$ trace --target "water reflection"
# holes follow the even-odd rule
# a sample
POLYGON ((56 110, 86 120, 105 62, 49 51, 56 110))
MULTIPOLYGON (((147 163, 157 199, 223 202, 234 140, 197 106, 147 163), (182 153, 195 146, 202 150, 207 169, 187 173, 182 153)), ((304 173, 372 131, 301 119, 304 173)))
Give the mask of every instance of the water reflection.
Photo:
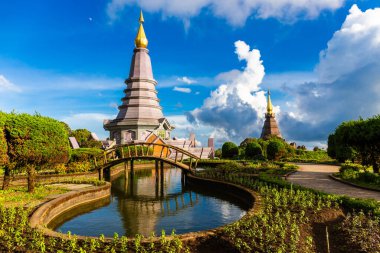
POLYGON ((173 228, 178 233, 183 233, 214 228, 238 219, 245 213, 245 206, 237 202, 235 198, 231 198, 228 194, 211 189, 195 187, 188 187, 181 183, 181 169, 165 169, 161 170, 149 169, 144 169, 126 173, 112 182, 111 195, 111 203, 106 206, 75 217, 61 225, 57 224, 52 226, 63 232, 71 231, 76 234, 97 236, 103 233, 107 236, 112 236, 115 231, 120 235, 134 236, 137 232, 146 236, 154 232, 159 234, 164 228, 169 234, 173 228))

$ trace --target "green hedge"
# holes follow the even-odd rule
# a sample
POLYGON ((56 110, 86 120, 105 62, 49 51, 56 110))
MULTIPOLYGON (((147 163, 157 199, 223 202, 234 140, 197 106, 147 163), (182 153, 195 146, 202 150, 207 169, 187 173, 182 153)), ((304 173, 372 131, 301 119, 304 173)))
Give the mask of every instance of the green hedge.
POLYGON ((102 149, 96 148, 78 148, 80 149, 75 149, 71 150, 71 153, 70 162, 76 162, 89 161, 93 159, 93 157, 95 157, 102 156, 104 151, 102 149))
POLYGON ((262 148, 260 144, 256 142, 250 142, 246 144, 245 153, 246 156, 249 157, 253 157, 262 156, 263 153, 262 148))
POLYGON ((286 149, 284 144, 281 140, 273 138, 274 139, 269 140, 269 142, 267 148, 267 158, 271 160, 277 160, 284 156, 286 152, 286 149))
POLYGON ((7 117, 7 114, 4 113, 0 111, 0 168, 8 163, 8 157, 7 152, 8 154, 8 149, 7 142, 5 136, 5 125, 7 117))
POLYGON ((102 144, 101 141, 97 141, 92 139, 91 134, 91 132, 86 129, 77 129, 73 131, 71 131, 70 135, 76 138, 76 139, 78 143, 81 148, 102 148, 102 144))
MULTIPOLYGON (((68 140, 68 133, 64 125, 60 122, 51 118, 45 117, 38 114, 34 115, 10 113, 12 114, 7 114, 5 124, 5 135, 7 136, 8 156, 11 163, 17 168, 23 167, 27 169, 28 177, 28 191, 33 193, 35 182, 35 170, 40 168, 41 166, 52 165, 60 163, 66 163, 69 159, 69 154, 70 148, 68 140)), ((9 174, 9 165, 6 169, 6 173, 9 174)), ((6 186, 6 180, 4 180, 4 189, 6 186)))
POLYGON ((342 164, 340 169, 338 170, 341 172, 343 172, 347 170, 350 170, 358 172, 362 171, 366 171, 367 169, 367 167, 363 166, 364 165, 352 163, 348 161, 347 161, 343 164, 342 164))
POLYGON ((232 142, 227 142, 223 144, 222 149, 222 157, 225 158, 233 158, 239 155, 239 149, 237 145, 232 142))
POLYGON ((8 137, 8 152, 10 159, 20 165, 33 164, 38 165, 48 163, 48 164, 63 163, 67 162, 69 158, 69 149, 68 134, 63 124, 56 120, 38 115, 20 114, 10 113, 5 125, 5 130, 8 137))

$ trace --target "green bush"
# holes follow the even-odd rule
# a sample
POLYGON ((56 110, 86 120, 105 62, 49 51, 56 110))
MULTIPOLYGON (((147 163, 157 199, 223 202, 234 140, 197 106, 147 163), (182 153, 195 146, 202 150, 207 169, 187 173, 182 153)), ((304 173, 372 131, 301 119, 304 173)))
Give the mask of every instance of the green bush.
POLYGON ((215 150, 215 152, 214 156, 217 158, 221 158, 222 156, 222 151, 219 147, 219 149, 215 150))
POLYGON ((350 170, 358 172, 367 170, 367 167, 363 166, 364 165, 354 163, 347 161, 343 164, 342 164, 339 170, 341 173, 347 170, 350 170))
POLYGON ((5 136, 5 129, 4 129, 7 117, 7 114, 4 113, 0 111, 0 168, 5 165, 9 162, 8 155, 8 147, 7 142, 5 136))
POLYGON ((245 149, 245 154, 247 157, 251 157, 260 156, 262 155, 262 147, 256 142, 248 142, 245 149))
POLYGON ((91 136, 91 132, 86 129, 78 129, 71 132, 71 136, 75 137, 78 143, 81 148, 102 148, 102 143, 99 141, 94 140, 91 136))
POLYGON ((66 163, 69 159, 69 150, 68 133, 64 125, 60 122, 51 118, 45 117, 38 114, 34 115, 12 113, 7 115, 7 119, 5 125, 5 132, 7 137, 8 151, 8 156, 11 162, 15 164, 15 167, 26 167, 28 175, 28 190, 33 193, 35 182, 35 170, 39 168, 40 166, 48 164, 53 165, 59 163, 66 163))
POLYGON ((225 142, 222 147, 222 157, 225 158, 233 158, 239 155, 239 149, 237 145, 231 142, 225 142))
POLYGON ((67 168, 65 164, 61 163, 60 164, 56 164, 53 168, 55 173, 60 174, 66 174, 67 170, 67 168))
POLYGON ((103 152, 105 152, 101 149, 95 148, 80 148, 78 149, 74 149, 71 151, 71 155, 70 162, 71 162, 92 161, 94 157, 102 156, 103 152))
POLYGON ((219 172, 224 173, 230 173, 239 171, 239 170, 241 167, 241 165, 234 161, 231 161, 217 166, 216 168, 219 172))
POLYGON ((68 168, 67 172, 74 173, 85 172, 89 172, 87 171, 91 170, 92 164, 88 161, 83 161, 79 162, 72 162, 68 164, 68 168))
POLYGON ((350 181, 351 180, 356 180, 359 176, 360 172, 357 170, 350 168, 343 170, 340 172, 340 176, 342 179, 350 181))
POLYGON ((244 148, 246 148, 248 143, 255 142, 257 142, 257 139, 255 138, 247 138, 241 142, 239 146, 239 147, 244 148))
POLYGON ((286 151, 285 146, 283 143, 283 141, 276 139, 271 139, 268 144, 267 149, 267 158, 271 160, 277 160, 284 156, 286 151))

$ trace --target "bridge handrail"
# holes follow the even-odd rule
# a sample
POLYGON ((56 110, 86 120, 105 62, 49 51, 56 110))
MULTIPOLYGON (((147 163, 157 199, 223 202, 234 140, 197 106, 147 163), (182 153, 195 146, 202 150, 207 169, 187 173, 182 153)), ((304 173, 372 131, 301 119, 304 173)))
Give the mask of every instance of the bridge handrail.
POLYGON ((152 143, 131 143, 129 144, 123 144, 112 147, 112 149, 106 150, 106 154, 112 153, 113 152, 119 148, 133 146, 144 146, 148 147, 153 146, 160 146, 165 148, 173 149, 180 152, 187 156, 191 157, 199 160, 201 158, 183 149, 168 144, 152 143))
MULTIPOLYGON (((178 147, 166 144, 156 143, 149 143, 141 142, 139 143, 135 143, 123 144, 115 146, 108 150, 104 151, 102 155, 103 157, 103 163, 102 165, 109 163, 107 158, 110 153, 115 161, 121 158, 116 158, 116 151, 121 149, 122 153, 121 159, 128 158, 135 158, 152 157, 157 158, 163 160, 170 160, 167 162, 177 165, 184 165, 183 162, 184 156, 190 157, 190 163, 187 168, 191 171, 192 169, 197 167, 197 164, 200 159, 201 158, 185 150, 178 147), (161 152, 159 156, 154 154, 154 146, 158 146, 161 147, 161 152), (176 152, 174 159, 169 158, 169 150, 173 150, 176 152), (143 149, 140 153, 137 147, 146 147, 148 148, 147 152, 143 149), (126 146, 129 152, 126 157, 124 151, 123 151, 126 146), (129 147, 136 147, 132 155, 129 147), (149 150, 150 147, 153 147, 153 153, 149 150), (165 148, 167 149, 166 154, 163 154, 165 148), (193 158, 196 161, 193 164, 193 158), (180 160, 176 159, 180 157, 180 160)), ((95 158, 95 165, 97 166, 96 156, 95 158)))

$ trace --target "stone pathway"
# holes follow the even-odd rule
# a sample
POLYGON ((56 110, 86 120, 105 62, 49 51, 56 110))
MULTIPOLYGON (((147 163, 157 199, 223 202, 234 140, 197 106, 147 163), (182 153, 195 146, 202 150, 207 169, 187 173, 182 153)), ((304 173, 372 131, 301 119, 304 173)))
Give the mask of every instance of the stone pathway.
POLYGON ((80 190, 84 188, 91 187, 94 185, 90 184, 77 184, 61 183, 54 183, 56 184, 51 184, 48 186, 62 188, 67 189, 72 191, 73 190, 80 190))
POLYGON ((380 192, 372 191, 359 188, 342 183, 331 179, 328 175, 339 171, 339 166, 326 165, 308 164, 296 164, 301 168, 295 173, 294 173, 287 178, 287 180, 295 184, 329 193, 341 195, 346 195, 351 197, 360 198, 371 198, 380 201, 380 192))

